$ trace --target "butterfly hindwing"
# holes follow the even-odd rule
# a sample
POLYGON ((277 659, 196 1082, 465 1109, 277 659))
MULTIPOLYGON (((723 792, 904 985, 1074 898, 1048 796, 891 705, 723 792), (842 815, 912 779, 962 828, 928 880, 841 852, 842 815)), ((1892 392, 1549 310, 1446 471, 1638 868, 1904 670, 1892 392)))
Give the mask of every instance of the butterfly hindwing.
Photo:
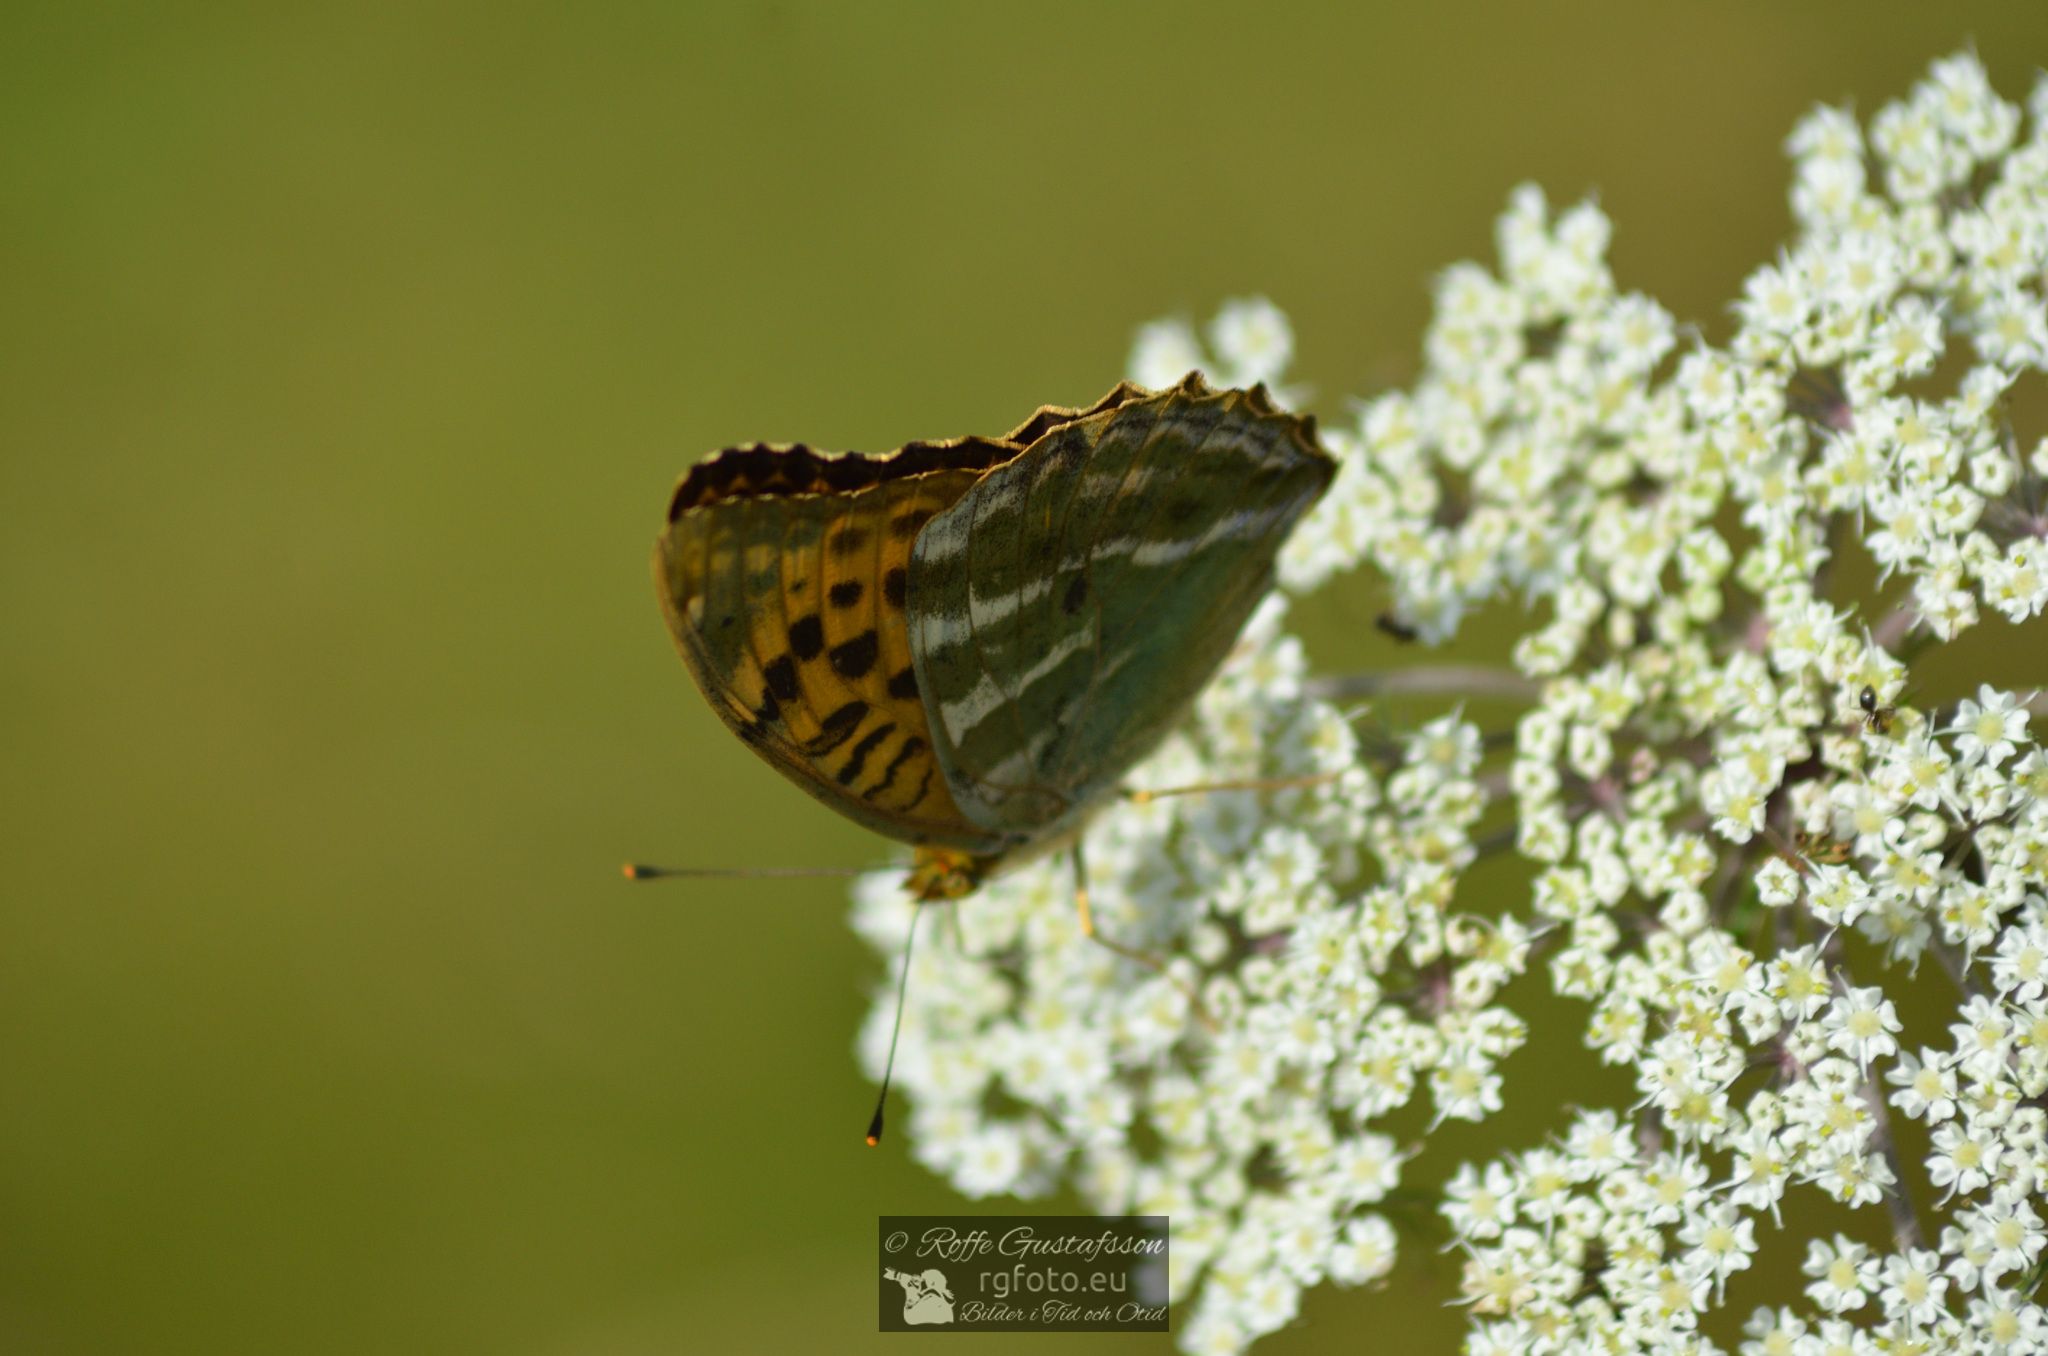
POLYGON ((1273 558, 1294 524, 1327 487, 1335 466, 1314 443, 1312 425, 1273 408, 1262 390, 1213 392, 1193 378, 1158 395, 1123 387, 1096 409, 1045 427, 1019 456, 991 469, 920 534, 912 554, 909 639, 940 765, 967 820, 1026 840, 1055 831, 1159 743, 1219 664, 1272 577, 1273 558))

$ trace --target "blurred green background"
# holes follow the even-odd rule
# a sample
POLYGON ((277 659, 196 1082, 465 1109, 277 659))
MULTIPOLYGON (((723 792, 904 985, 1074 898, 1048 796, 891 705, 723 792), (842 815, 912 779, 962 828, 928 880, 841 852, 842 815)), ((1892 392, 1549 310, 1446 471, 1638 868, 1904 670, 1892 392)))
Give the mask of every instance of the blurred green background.
MULTIPOLYGON (((1818 99, 1874 108, 1971 39, 2010 98, 2048 53, 2048 7, 1855 5, 750 5, 83 6, 13 2, 0 15, 0 560, 5 934, 0 936, 0 1352, 641 1353, 888 1347, 874 1332, 874 1216, 960 1206, 895 1143, 860 1146, 869 1095, 849 1048, 879 965, 848 933, 841 885, 814 880, 630 890, 618 862, 870 863, 879 844, 796 792, 722 730, 671 653, 644 561, 673 477, 707 449, 758 436, 874 450, 914 437, 1005 429, 1041 402, 1087 402, 1116 380, 1139 322, 1261 291, 1290 311, 1320 411, 1412 376, 1433 272, 1491 249, 1491 222, 1513 183, 1534 177, 1563 202, 1595 190, 1615 222, 1618 275, 1718 334, 1741 279, 1785 234, 1783 134, 1818 99)), ((1374 1294, 1319 1291, 1270 1351, 1446 1349, 1462 1317, 1413 1284, 1374 1294)), ((1373 584, 1356 578, 1302 613, 1326 664, 1372 657, 1373 584)), ((976 1349, 1137 1350, 1164 1338, 981 1338, 976 1349)), ((1435 1285, 1449 1265, 1421 1261, 1402 1275, 1435 1285)))

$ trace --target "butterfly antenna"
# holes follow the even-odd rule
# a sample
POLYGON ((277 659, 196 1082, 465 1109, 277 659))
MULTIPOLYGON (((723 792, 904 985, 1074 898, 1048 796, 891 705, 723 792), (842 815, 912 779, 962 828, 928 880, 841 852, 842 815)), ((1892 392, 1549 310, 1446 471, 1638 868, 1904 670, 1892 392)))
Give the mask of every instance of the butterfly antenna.
POLYGON ((645 881, 670 878, 824 877, 850 877, 862 875, 875 868, 853 867, 773 867, 751 868, 678 868, 627 862, 621 869, 626 880, 645 881))
POLYGON ((917 925, 923 911, 923 904, 916 904, 914 908, 903 954, 903 959, 896 1000, 896 1009, 884 1075, 874 1111, 865 1136, 866 1142, 870 1147, 878 1146, 883 1135, 886 1104, 903 1016, 908 977, 917 925))

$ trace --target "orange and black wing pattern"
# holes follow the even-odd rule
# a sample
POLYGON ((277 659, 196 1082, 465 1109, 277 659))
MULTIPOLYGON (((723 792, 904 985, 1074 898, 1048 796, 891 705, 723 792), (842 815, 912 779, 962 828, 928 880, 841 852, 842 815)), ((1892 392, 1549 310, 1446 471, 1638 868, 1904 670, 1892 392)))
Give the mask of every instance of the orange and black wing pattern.
POLYGON ((652 559, 657 592, 676 647, 713 708, 744 741, 809 793, 870 829, 906 842, 980 852, 998 851, 1003 843, 962 816, 936 760, 910 649, 905 607, 912 546, 922 525, 959 499, 983 474, 1020 450, 1005 439, 966 439, 951 443, 914 444, 886 456, 821 456, 807 448, 757 445, 729 449, 698 465, 679 482, 652 559))

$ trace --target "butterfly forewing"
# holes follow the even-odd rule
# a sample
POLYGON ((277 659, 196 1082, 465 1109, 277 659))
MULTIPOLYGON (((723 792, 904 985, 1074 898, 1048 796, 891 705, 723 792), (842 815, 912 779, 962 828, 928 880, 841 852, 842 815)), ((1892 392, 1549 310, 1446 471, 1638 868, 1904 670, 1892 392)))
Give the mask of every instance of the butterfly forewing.
POLYGON ((678 512, 657 543, 653 566, 665 616, 686 665, 725 722, 768 761, 812 794, 875 831, 912 842, 991 852, 1000 845, 960 812, 937 763, 912 660, 906 620, 911 545, 926 522, 965 493, 984 470, 969 466, 891 479, 833 493, 785 492, 793 476, 778 469, 764 492, 714 493, 678 512))
POLYGON ((921 533, 913 551, 909 637, 940 763, 966 819, 1024 841, 1058 831, 1164 737, 1221 661, 1271 579, 1274 557, 1293 525, 1327 487, 1335 466, 1314 444, 1312 424, 1274 409, 1261 391, 1213 393, 1194 378, 1158 396, 1124 387, 1092 412, 1046 427, 1024 453, 990 470, 921 533))

